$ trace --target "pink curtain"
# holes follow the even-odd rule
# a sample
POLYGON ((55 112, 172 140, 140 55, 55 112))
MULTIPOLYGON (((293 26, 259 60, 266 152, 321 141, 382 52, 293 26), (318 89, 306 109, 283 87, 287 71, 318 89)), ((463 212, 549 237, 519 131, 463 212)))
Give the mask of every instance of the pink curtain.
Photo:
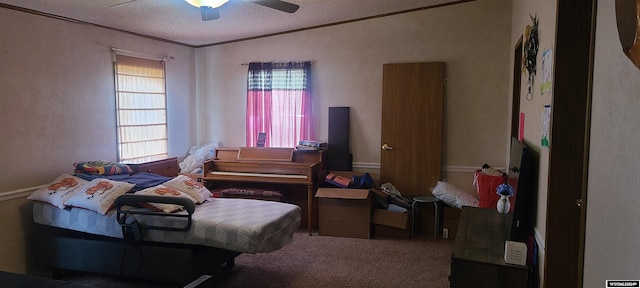
POLYGON ((259 133, 266 133, 265 147, 295 147, 300 139, 311 139, 313 134, 310 83, 310 62, 291 62, 287 63, 250 63, 248 74, 247 108, 246 123, 246 146, 256 146, 259 133))
MULTIPOLYGON (((271 98, 272 94, 271 87, 271 63, 249 63, 248 82, 247 101, 246 124, 246 147, 256 146, 259 133, 265 133, 271 130, 271 98)), ((270 138, 269 132, 265 140, 265 146, 269 148, 270 138)))

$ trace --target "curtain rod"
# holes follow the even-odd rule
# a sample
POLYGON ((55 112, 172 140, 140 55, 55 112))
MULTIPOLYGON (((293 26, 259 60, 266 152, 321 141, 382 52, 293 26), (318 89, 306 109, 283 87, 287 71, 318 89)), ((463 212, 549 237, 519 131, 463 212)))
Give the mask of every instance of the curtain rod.
POLYGON ((113 47, 111 49, 114 53, 123 55, 128 56, 141 56, 144 58, 146 58, 154 60, 161 60, 166 61, 167 59, 174 60, 176 59, 172 56, 168 55, 162 55, 145 53, 121 49, 113 47))
MULTIPOLYGON (((281 63, 298 62, 308 62, 313 63, 313 61, 272 61, 268 62, 262 62, 265 63, 281 63)), ((242 63, 239 65, 243 66, 247 66, 251 63, 242 63)))

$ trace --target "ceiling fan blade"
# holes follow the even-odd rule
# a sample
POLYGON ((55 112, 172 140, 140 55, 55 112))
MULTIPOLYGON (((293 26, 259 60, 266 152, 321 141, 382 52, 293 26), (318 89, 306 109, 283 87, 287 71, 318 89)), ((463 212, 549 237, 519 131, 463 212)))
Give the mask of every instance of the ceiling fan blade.
POLYGON ((205 21, 214 20, 220 18, 220 16, 218 8, 214 8, 206 6, 201 6, 200 8, 202 20, 205 21))
POLYGON ((283 1, 277 0, 252 0, 254 1, 250 1, 250 2, 263 6, 289 13, 293 13, 295 12, 299 9, 299 5, 283 1))
POLYGON ((133 2, 137 1, 135 0, 129 0, 127 1, 126 1, 119 3, 114 4, 109 7, 111 8, 116 7, 122 5, 133 2))

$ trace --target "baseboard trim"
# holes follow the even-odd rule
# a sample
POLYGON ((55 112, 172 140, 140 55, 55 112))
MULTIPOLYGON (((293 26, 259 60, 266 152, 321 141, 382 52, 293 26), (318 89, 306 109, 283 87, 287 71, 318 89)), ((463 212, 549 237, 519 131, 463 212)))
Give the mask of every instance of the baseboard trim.
POLYGON ((443 172, 447 172, 466 173, 474 173, 477 169, 478 171, 478 167, 474 166, 443 166, 442 169, 443 172))
MULTIPOLYGON (((465 173, 473 173, 480 168, 477 166, 463 166, 450 165, 446 166, 442 166, 442 172, 465 173)), ((380 163, 358 162, 353 162, 352 166, 356 169, 380 169, 380 163)), ((503 167, 493 167, 496 169, 504 171, 506 169, 503 167)))
POLYGON ((44 185, 40 186, 39 186, 22 189, 0 193, 0 202, 8 201, 11 200, 19 198, 23 198, 29 196, 30 194, 44 186, 44 185))
POLYGON ((352 165, 353 168, 364 169, 380 169, 380 163, 359 162, 358 162, 353 162, 352 165))

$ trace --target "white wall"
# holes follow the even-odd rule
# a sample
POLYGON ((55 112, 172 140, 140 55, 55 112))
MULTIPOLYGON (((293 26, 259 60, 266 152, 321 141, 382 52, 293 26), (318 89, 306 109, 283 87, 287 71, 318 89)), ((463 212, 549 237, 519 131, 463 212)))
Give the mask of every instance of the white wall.
POLYGON ((111 47, 153 54, 174 56, 175 60, 167 61, 168 123, 170 140, 169 153, 173 156, 184 156, 195 142, 195 65, 195 49, 188 47, 152 40, 119 32, 57 20, 16 11, 0 8, 0 111, 0 162, 2 169, 0 176, 0 225, 3 230, 0 236, 0 270, 22 272, 27 271, 26 246, 28 228, 31 223, 30 202, 23 198, 30 188, 48 183, 63 173, 73 173, 73 161, 98 160, 116 161, 115 98, 111 47))
MULTIPOLYGON (((327 141, 328 129, 328 106, 351 106, 350 140, 355 164, 380 164, 382 66, 386 63, 445 61, 448 84, 445 93, 444 165, 478 168, 484 163, 503 167, 505 159, 507 124, 505 120, 509 98, 510 4, 509 0, 492 0, 467 3, 282 35, 197 49, 199 143, 219 141, 226 146, 245 146, 246 67, 240 64, 255 61, 312 61, 314 122, 317 140, 327 141)), ((471 188, 472 177, 468 175, 465 183, 471 188)))
POLYGON ((4 192, 44 184, 63 173, 72 172, 73 161, 98 160, 116 161, 117 155, 116 144, 114 83, 111 47, 153 54, 174 56, 175 60, 168 60, 167 67, 168 120, 170 142, 169 153, 173 156, 184 156, 195 141, 195 103, 194 98, 195 52, 193 48, 152 40, 104 29, 52 19, 7 9, 0 9, 0 111, 0 157, 5 168, 0 177, 0 192, 4 192))
POLYGON ((640 245, 640 210, 638 206, 640 202, 640 176, 640 154, 639 149, 640 135, 640 70, 623 54, 617 31, 614 1, 598 1, 597 12, 592 103, 591 134, 589 160, 588 187, 584 276, 584 287, 604 287, 605 280, 640 279, 640 258, 637 250, 640 245))

